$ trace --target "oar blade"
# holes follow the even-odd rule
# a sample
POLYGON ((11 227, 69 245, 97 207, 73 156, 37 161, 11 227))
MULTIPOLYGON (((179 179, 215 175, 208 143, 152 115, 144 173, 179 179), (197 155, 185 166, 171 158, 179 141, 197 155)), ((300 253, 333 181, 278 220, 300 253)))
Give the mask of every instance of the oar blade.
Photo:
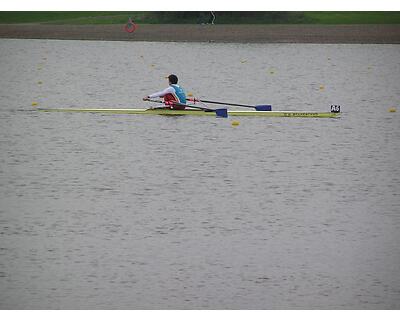
POLYGON ((228 112, 226 108, 222 108, 220 109, 216 109, 215 112, 217 117, 226 118, 228 118, 228 112))
POLYGON ((256 111, 272 111, 272 106, 270 105, 256 105, 255 107, 256 111))

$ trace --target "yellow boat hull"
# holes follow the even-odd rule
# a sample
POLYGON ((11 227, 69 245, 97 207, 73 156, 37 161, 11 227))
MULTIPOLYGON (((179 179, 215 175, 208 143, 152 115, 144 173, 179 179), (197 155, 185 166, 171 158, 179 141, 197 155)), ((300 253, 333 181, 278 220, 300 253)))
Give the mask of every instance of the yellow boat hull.
MULTIPOLYGON (((187 110, 150 109, 114 109, 116 108, 109 109, 79 108, 40 108, 39 111, 46 112, 69 112, 94 113, 117 114, 127 114, 150 115, 179 116, 185 115, 196 116, 215 116, 215 112, 209 111, 185 109, 187 110)), ((228 116, 243 116, 247 117, 250 116, 273 117, 290 117, 313 118, 337 118, 341 113, 325 112, 299 111, 266 111, 244 110, 228 110, 228 116)))

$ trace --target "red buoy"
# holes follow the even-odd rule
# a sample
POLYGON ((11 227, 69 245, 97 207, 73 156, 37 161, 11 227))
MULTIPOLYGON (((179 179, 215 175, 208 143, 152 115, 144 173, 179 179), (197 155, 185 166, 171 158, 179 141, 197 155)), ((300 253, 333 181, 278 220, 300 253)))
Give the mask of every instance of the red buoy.
POLYGON ((126 32, 131 33, 132 33, 137 29, 137 25, 133 22, 131 18, 129 18, 127 23, 124 28, 126 32))

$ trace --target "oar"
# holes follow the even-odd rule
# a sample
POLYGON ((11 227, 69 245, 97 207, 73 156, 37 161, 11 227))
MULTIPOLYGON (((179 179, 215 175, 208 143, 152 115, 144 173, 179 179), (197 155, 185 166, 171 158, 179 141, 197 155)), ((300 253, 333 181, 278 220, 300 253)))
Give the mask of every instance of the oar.
POLYGON ((197 102, 195 101, 202 102, 215 104, 222 105, 237 106, 242 107, 253 108, 257 110, 258 111, 271 111, 272 109, 271 105, 254 105, 256 106, 251 105, 247 105, 231 103, 215 101, 205 100, 201 100, 194 98, 190 98, 187 100, 195 102, 197 102))
POLYGON ((221 117, 226 118, 228 117, 228 113, 226 108, 217 109, 213 109, 197 106, 189 105, 176 102, 165 102, 157 100, 152 100, 148 99, 150 100, 145 100, 148 101, 167 105, 172 105, 183 106, 198 109, 202 110, 206 112, 215 112, 217 117, 221 117))

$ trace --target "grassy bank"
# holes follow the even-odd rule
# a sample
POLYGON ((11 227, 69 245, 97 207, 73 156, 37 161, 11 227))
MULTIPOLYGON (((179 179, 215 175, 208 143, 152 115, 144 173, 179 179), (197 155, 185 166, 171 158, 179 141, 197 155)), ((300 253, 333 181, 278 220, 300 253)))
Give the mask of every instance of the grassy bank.
MULTIPOLYGON (((6 12, 2 11, 0 14, 0 23, 6 24, 33 23, 58 24, 122 24, 126 23, 129 16, 133 18, 136 23, 143 24, 173 24, 178 23, 197 24, 210 22, 212 18, 210 12, 103 12, 6 12)), ((400 24, 400 12, 215 12, 216 17, 215 24, 400 24)))

